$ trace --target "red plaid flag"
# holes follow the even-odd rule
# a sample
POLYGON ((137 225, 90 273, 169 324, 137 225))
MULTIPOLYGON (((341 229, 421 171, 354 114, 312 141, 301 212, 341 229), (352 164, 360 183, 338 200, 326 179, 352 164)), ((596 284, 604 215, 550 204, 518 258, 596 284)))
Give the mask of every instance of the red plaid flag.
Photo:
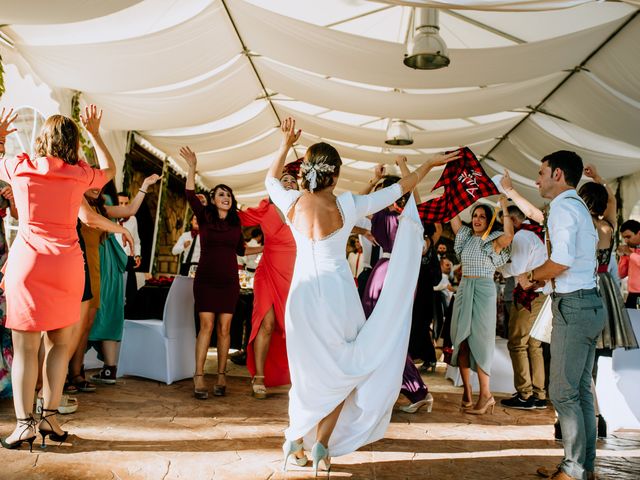
POLYGON ((485 172, 473 152, 465 146, 462 150, 462 158, 447 164, 439 180, 431 191, 444 186, 444 194, 440 197, 421 203, 417 208, 423 223, 446 223, 465 209, 481 198, 500 193, 491 179, 485 172))

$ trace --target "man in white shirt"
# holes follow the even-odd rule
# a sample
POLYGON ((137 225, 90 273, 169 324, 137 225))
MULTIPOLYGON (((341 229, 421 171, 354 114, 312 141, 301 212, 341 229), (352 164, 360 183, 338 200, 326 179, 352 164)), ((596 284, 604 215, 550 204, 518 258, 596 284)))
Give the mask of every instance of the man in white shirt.
MULTIPOLYGON (((501 405, 509 408, 524 409, 546 408, 545 369, 542 346, 540 341, 529 336, 531 329, 541 309, 545 299, 541 288, 526 290, 517 285, 513 292, 513 300, 509 315, 508 336, 508 346, 514 373, 514 385, 517 392, 510 398, 501 400, 501 405)), ((541 265, 548 259, 541 226, 530 223, 522 211, 517 206, 508 206, 508 212, 516 230, 511 246, 511 257, 509 262, 499 269, 504 278, 516 277, 541 265)))
POLYGON ((596 287, 596 252, 598 237, 588 209, 575 190, 584 170, 581 158, 573 152, 558 151, 543 158, 537 183, 541 196, 551 200, 547 223, 547 241, 550 247, 550 257, 540 266, 519 277, 519 281, 525 289, 540 281, 550 281, 553 290, 551 352, 549 394, 558 415, 563 437, 564 458, 555 471, 542 468, 538 469, 538 474, 558 480, 583 479, 591 480, 596 478, 594 468, 596 449, 596 419, 591 384, 597 338, 604 327, 605 317, 602 301, 596 287))
MULTIPOLYGON (((139 268, 141 261, 141 244, 138 232, 138 227, 137 220, 135 216, 124 218, 118 220, 120 224, 129 230, 134 240, 134 268, 139 268)), ((124 192, 118 192, 118 202, 119 206, 124 206, 128 205, 130 200, 128 194, 124 192)), ((116 234, 116 239, 125 252, 129 255, 129 249, 124 245, 123 241, 122 234, 116 234)))
POLYGON ((178 239, 172 249, 172 255, 182 255, 180 266, 180 275, 187 276, 191 265, 197 265, 200 257, 200 245, 199 228, 196 216, 192 215, 190 222, 191 228, 183 233, 178 239))

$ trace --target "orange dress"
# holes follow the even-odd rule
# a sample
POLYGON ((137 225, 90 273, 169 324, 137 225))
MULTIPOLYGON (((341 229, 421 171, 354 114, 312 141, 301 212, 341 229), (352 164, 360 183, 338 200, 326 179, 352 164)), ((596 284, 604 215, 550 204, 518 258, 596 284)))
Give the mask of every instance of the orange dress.
POLYGON ((264 382, 266 387, 290 384, 290 378, 286 346, 284 319, 285 315, 285 307, 293 274, 296 255, 296 244, 290 229, 282 220, 275 205, 265 199, 257 207, 238 212, 243 226, 260 226, 264 235, 264 249, 254 277, 254 299, 251 335, 247 347, 247 367, 252 376, 255 375, 255 361, 253 343, 266 313, 273 305, 275 316, 275 324, 264 369, 264 382))
POLYGON ((0 161, 0 179, 11 184, 19 217, 19 228, 18 235, 9 252, 4 280, 7 300, 6 326, 11 329, 26 331, 47 331, 65 327, 80 320, 80 307, 84 286, 84 263, 76 230, 78 212, 85 191, 91 188, 101 188, 108 180, 104 171, 93 168, 81 161, 75 165, 70 165, 55 157, 44 157, 33 159, 24 154, 15 158, 0 161))

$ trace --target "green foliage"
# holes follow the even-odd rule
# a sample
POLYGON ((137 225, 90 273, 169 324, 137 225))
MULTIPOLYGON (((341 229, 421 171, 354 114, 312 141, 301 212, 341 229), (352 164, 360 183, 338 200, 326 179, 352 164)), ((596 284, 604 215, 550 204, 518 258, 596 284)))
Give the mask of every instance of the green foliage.
POLYGON ((4 68, 2 62, 2 58, 0 55, 0 96, 1 98, 5 91, 4 76, 4 68))
POLYGON ((71 101, 72 118, 78 127, 80 134, 80 143, 81 149, 85 158, 88 163, 94 165, 96 162, 96 156, 93 147, 84 135, 84 129, 81 123, 80 118, 81 109, 80 106, 80 98, 83 92, 75 91, 71 101))

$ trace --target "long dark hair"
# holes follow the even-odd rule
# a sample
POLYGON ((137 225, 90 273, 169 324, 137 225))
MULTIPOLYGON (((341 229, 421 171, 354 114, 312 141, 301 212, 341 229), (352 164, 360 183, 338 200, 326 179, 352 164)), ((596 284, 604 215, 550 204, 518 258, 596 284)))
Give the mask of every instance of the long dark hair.
POLYGON ((586 182, 580 189, 578 193, 589 209, 591 214, 597 216, 602 216, 607 208, 608 198, 608 193, 606 187, 595 182, 586 182))
MULTIPOLYGON (((381 188, 385 188, 394 184, 400 181, 401 177, 394 175, 385 175, 382 181, 381 188)), ((404 195, 395 201, 395 205, 402 209, 406 204, 412 192, 408 192, 404 195)))
MULTIPOLYGON (((488 228, 494 215, 494 211, 489 205, 482 203, 477 203, 473 208, 471 214, 472 220, 474 214, 477 209, 483 209, 486 217, 487 226, 488 228)), ((498 231, 502 230, 502 227, 500 223, 494 220, 493 224, 489 230, 489 234, 498 231)))
POLYGON ((218 184, 211 190, 209 202, 205 208, 206 217, 209 221, 213 222, 222 220, 219 215, 217 207, 215 205, 214 200, 217 190, 221 189, 227 192, 231 195, 232 203, 225 219, 224 219, 229 225, 236 226, 240 225, 240 219, 238 213, 237 201, 231 188, 224 184, 218 184))

